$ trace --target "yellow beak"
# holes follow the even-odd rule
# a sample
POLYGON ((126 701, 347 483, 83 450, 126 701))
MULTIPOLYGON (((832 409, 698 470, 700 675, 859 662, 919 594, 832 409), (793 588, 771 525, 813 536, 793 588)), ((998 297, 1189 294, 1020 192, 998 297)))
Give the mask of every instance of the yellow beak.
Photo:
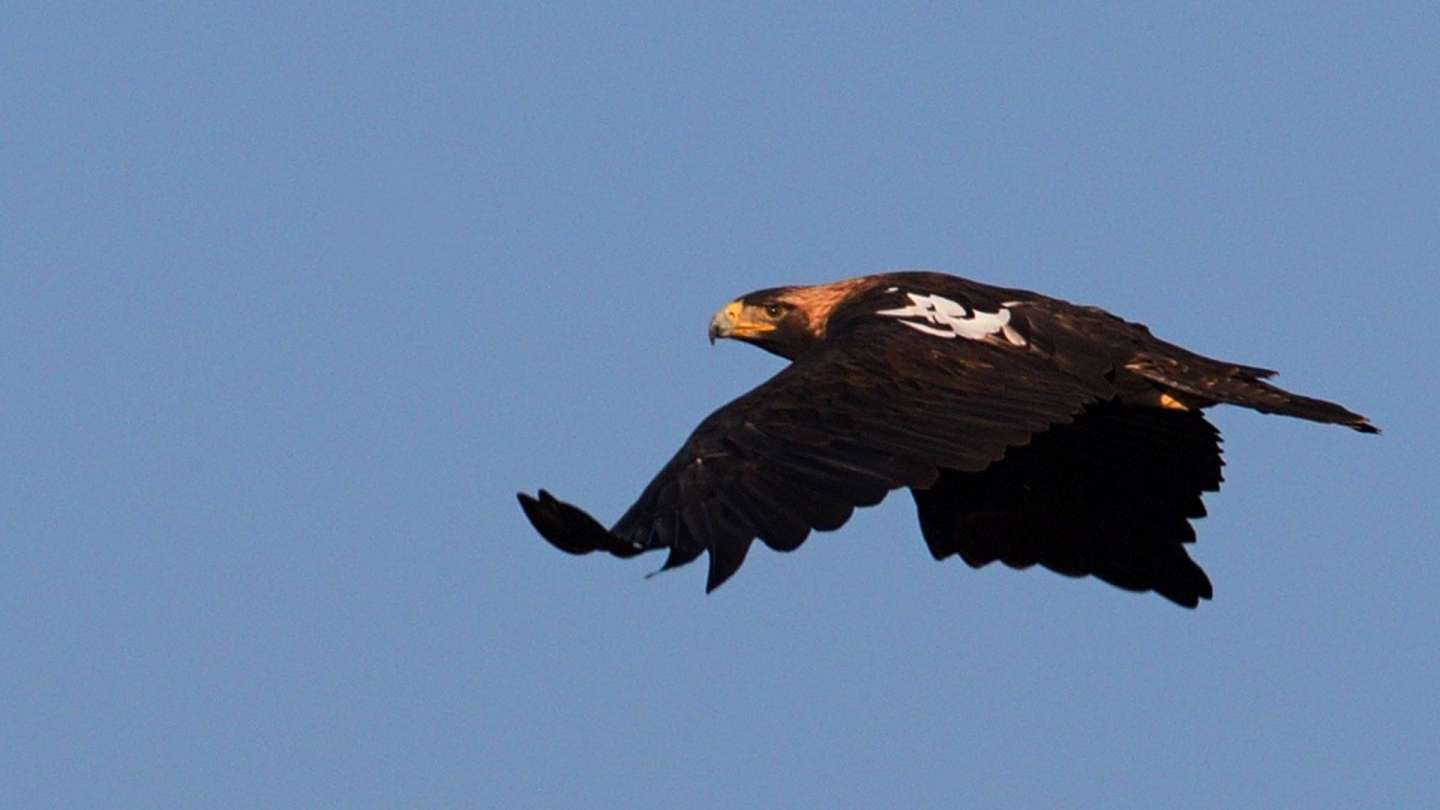
POLYGON ((742 301, 737 300, 729 303, 714 315, 710 323, 708 334, 710 342, 713 344, 717 338, 744 338, 776 330, 776 326, 770 322, 745 319, 745 306, 742 301))
POLYGON ((739 300, 729 303, 713 315, 708 332, 709 341, 712 345, 717 338, 728 338, 732 336, 739 322, 743 306, 739 300))

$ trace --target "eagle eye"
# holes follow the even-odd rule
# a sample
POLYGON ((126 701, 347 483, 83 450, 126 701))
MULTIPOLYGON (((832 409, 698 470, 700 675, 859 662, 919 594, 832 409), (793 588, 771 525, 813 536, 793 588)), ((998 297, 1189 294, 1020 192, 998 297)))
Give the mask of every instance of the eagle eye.
POLYGON ((784 312, 784 308, 780 304, 774 303, 768 303, 763 306, 763 311, 768 317, 777 318, 784 312))

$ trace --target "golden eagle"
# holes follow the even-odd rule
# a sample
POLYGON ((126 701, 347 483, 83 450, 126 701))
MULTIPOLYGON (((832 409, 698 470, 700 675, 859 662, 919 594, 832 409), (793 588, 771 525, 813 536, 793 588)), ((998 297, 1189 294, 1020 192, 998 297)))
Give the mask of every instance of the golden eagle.
POLYGON ((1037 564, 1070 577, 1090 575, 1127 590, 1156 592, 1187 608, 1212 597, 1212 584, 1184 548, 1196 538, 1188 519, 1205 515, 1201 493, 1217 490, 1222 479, 1219 435, 1200 410, 1220 402, 1378 433, 1366 418, 1330 402, 1294 395, 1266 382, 1274 371, 1210 359, 1154 337, 1147 328, 1094 308, 936 273, 900 271, 821 285, 782 287, 753 292, 726 305, 711 320, 709 336, 749 342, 792 361, 775 376, 707 417, 611 529, 541 489, 538 498, 519 494, 520 505, 539 533, 554 546, 577 555, 600 550, 625 558, 653 549, 669 549, 662 570, 686 564, 709 552, 708 592, 736 573, 756 537, 776 551, 794 550, 813 531, 837 530, 857 507, 875 505, 895 488, 909 487, 917 507, 921 533, 936 560, 955 554, 976 569, 996 560, 1021 569, 1037 564))

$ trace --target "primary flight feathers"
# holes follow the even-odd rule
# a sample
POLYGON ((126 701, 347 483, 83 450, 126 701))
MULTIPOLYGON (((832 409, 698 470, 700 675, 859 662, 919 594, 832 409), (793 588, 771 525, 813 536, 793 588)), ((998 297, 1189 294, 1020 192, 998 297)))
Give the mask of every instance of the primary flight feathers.
POLYGON ((1037 564, 1070 576, 1092 575, 1120 588, 1157 593, 1186 607, 1213 596, 1210 581, 1183 546, 1196 538, 1188 519, 1205 515, 1201 493, 1219 489, 1220 436, 1199 411, 1219 402, 1377 433, 1365 418, 1333 403, 1291 394, 1264 381, 1275 372, 1206 358, 1153 337, 1147 329, 1093 308, 935 273, 907 272, 869 276, 825 285, 774 288, 751 293, 723 307, 712 320, 709 335, 749 342, 792 361, 774 377, 708 416, 610 530, 582 510, 541 490, 538 498, 519 494, 520 505, 542 537, 573 555, 602 550, 624 558, 655 549, 668 549, 667 570, 709 553, 708 591, 737 571, 755 538, 781 552, 799 547, 812 530, 830 531, 843 525, 856 507, 875 505, 893 489, 909 487, 917 507, 922 535, 936 560, 955 555, 977 568, 996 561, 1021 569, 1037 564))

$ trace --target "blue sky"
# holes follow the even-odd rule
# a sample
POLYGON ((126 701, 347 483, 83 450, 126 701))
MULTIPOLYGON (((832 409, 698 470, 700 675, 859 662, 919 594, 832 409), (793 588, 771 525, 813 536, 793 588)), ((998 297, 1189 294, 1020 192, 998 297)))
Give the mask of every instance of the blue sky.
POLYGON ((11 806, 238 807, 269 806, 1413 806, 1440 801, 1437 672, 1437 303, 1440 299, 1440 14, 1427 5, 1153 6, 722 5, 45 6, 7 8, 0 52, 0 371, 0 639, 0 804, 11 806), (931 562, 907 497, 895 497, 788 556, 757 549, 736 578, 707 598, 702 564, 645 580, 660 560, 572 559, 545 545, 523 520, 513 493, 543 486, 613 521, 704 414, 773 374, 780 361, 742 344, 706 345, 705 326, 716 307, 750 289, 919 266, 1107 307, 1199 352, 1282 370, 1282 385, 1351 405, 1387 430, 1381 437, 1238 411, 1216 411, 1229 462, 1193 552, 1215 581, 1216 599, 1193 612, 1086 580, 931 562))

